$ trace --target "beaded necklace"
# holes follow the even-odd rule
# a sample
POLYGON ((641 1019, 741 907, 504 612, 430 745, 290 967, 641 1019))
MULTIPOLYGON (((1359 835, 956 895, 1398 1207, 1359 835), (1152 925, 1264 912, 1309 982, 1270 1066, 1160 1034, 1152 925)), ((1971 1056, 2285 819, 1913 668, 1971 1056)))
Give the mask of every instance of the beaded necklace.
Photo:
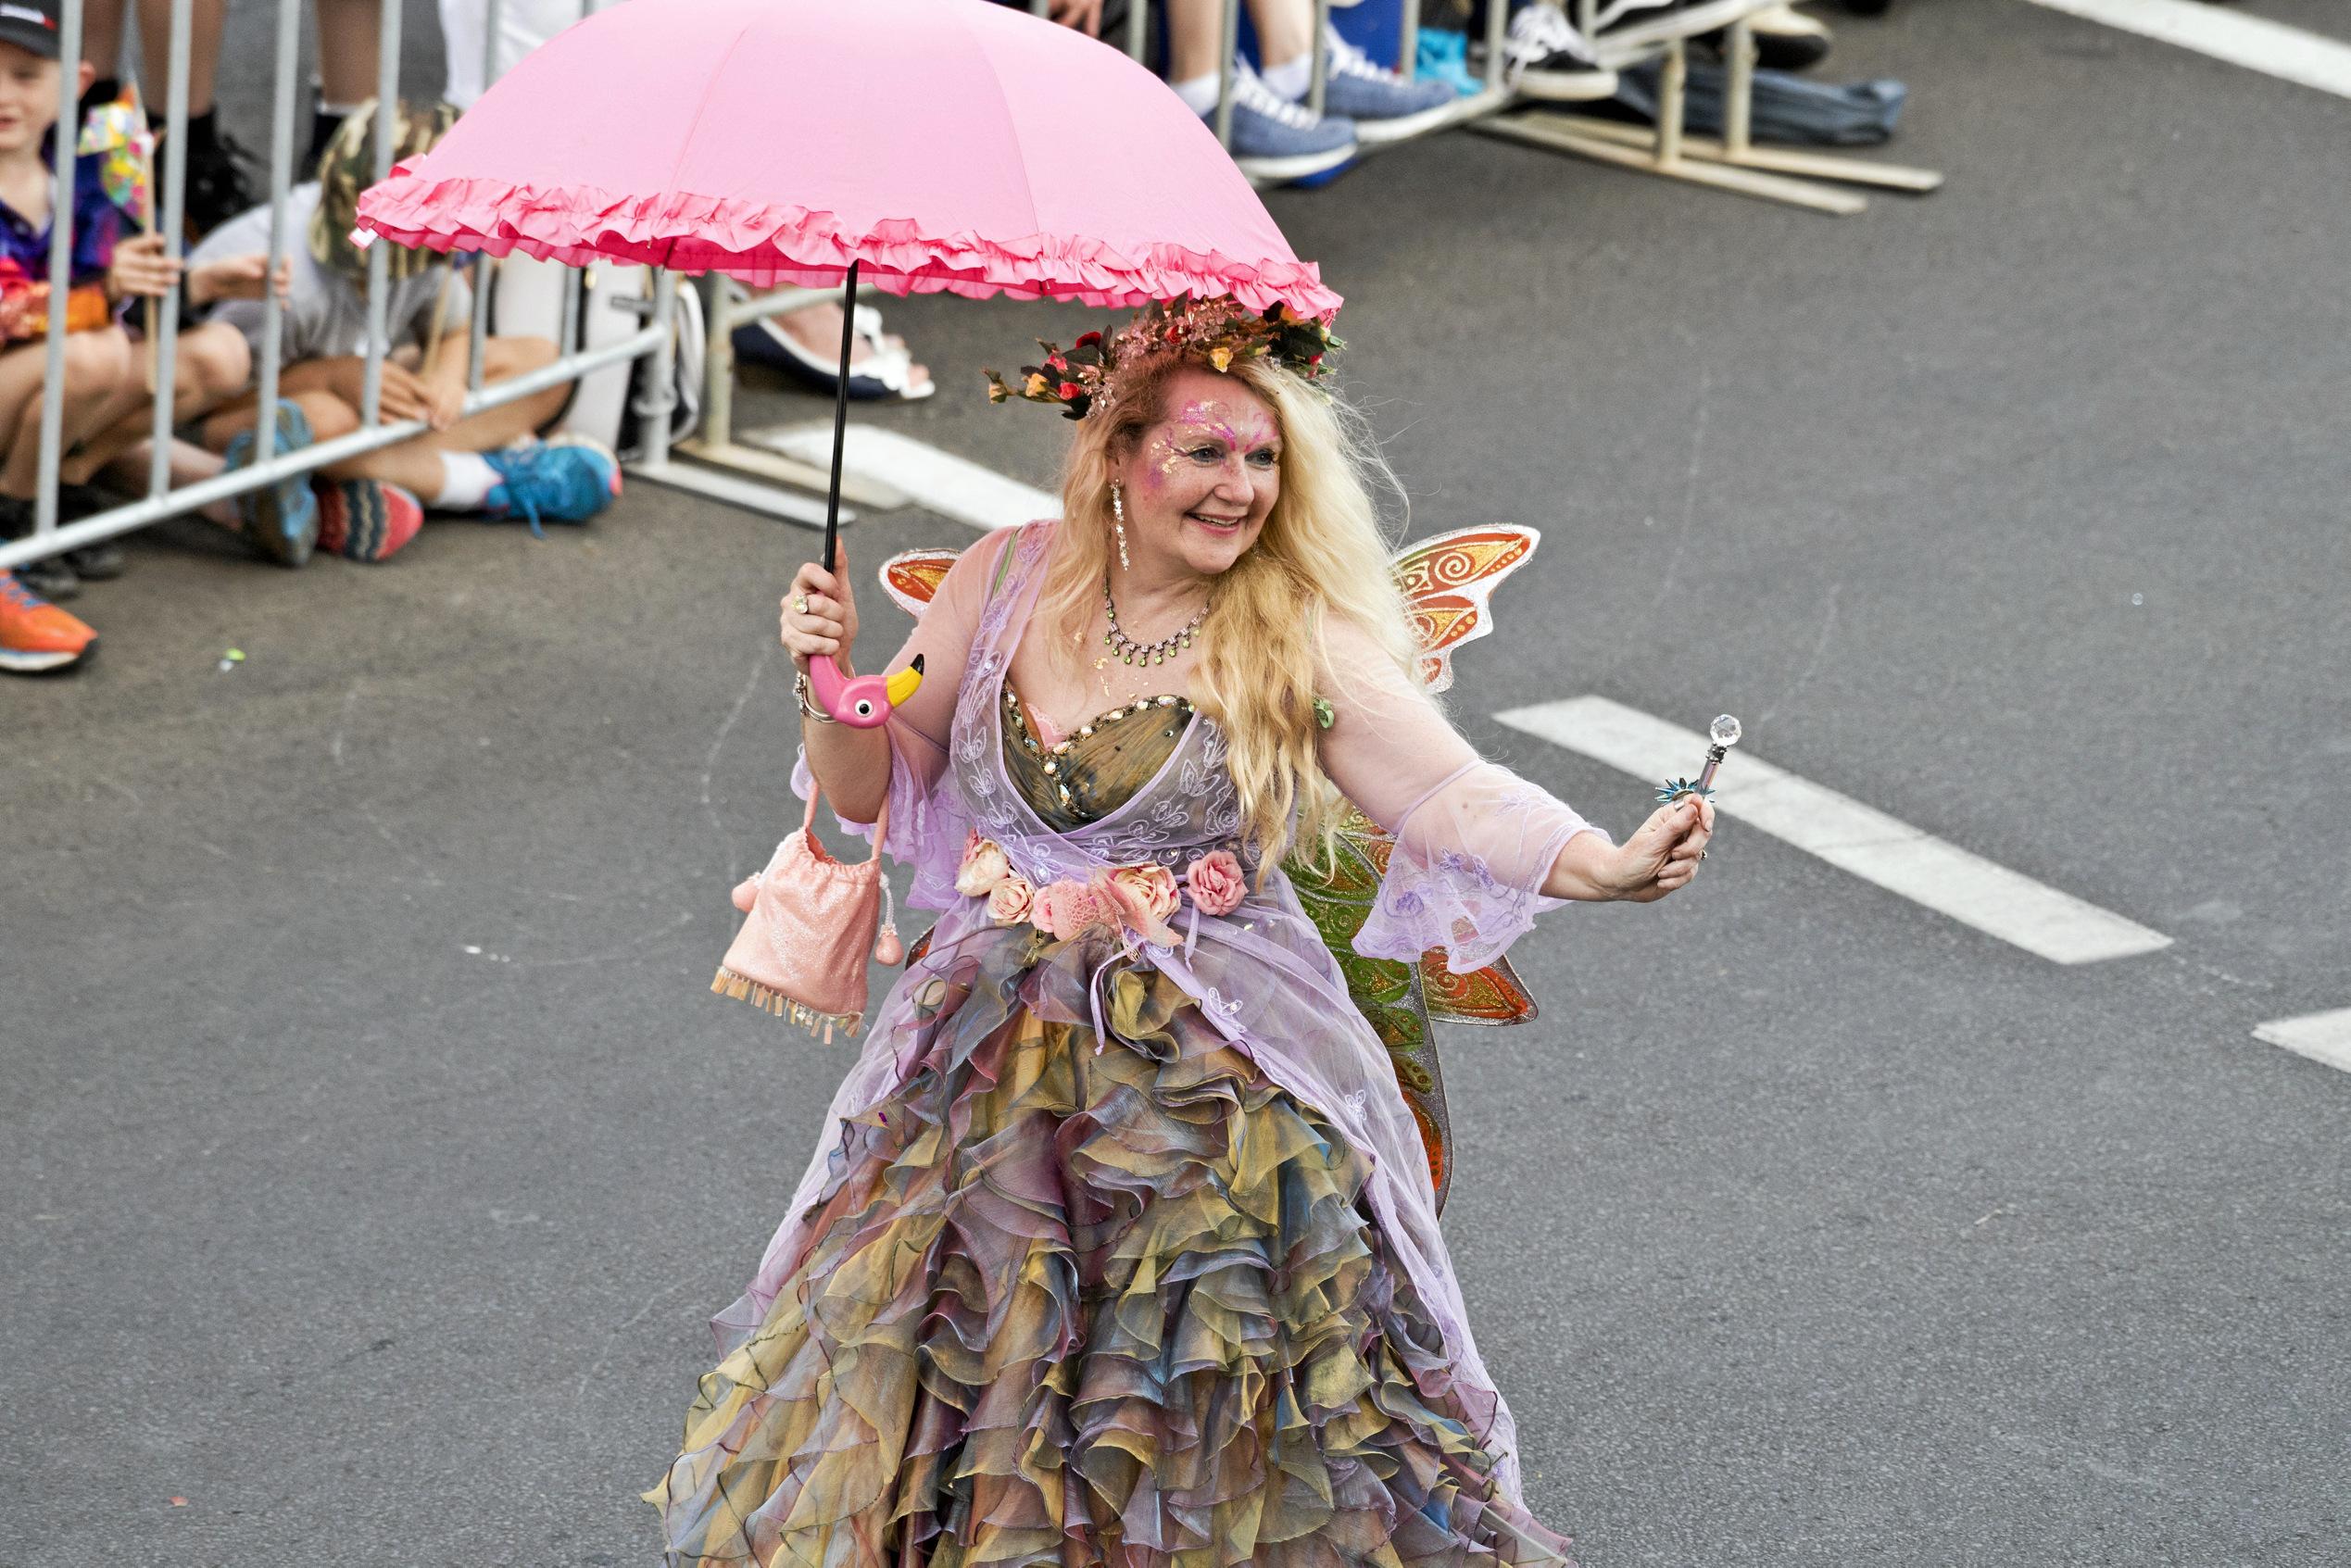
POLYGON ((1210 606, 1205 601, 1187 622, 1175 633, 1152 644, 1140 644, 1127 635, 1119 625, 1114 603, 1106 575, 1103 594, 1107 628, 1103 641, 1125 664, 1163 665, 1170 656, 1188 647, 1210 606))

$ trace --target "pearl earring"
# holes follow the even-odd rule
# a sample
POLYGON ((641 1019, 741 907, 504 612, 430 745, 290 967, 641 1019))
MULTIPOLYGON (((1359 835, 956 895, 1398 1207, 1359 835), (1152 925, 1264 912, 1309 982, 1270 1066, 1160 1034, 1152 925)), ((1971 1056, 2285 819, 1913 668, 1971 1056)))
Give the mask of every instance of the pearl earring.
POLYGON ((1117 543, 1120 564, 1122 571, 1129 569, 1126 537, 1124 523, 1123 496, 1119 486, 1114 483, 1112 487, 1112 496, 1114 517, 1114 528, 1117 543))

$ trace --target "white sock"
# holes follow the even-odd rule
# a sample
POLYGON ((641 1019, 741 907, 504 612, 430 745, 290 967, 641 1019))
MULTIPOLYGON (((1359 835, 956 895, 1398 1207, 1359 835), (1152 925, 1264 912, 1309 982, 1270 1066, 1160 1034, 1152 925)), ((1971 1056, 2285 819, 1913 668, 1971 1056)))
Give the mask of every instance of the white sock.
POLYGON ((480 510, 490 490, 500 482, 498 473, 479 453, 445 453, 441 455, 443 478, 440 489, 426 499, 428 505, 441 510, 480 510))
POLYGON ((1261 68, 1259 75, 1275 93, 1292 101, 1302 101, 1310 91, 1312 73, 1312 55, 1310 51, 1283 65, 1261 68))
POLYGON ((1170 82, 1171 89, 1193 112, 1205 118, 1213 113, 1219 95, 1220 72, 1213 72, 1186 81, 1170 82))

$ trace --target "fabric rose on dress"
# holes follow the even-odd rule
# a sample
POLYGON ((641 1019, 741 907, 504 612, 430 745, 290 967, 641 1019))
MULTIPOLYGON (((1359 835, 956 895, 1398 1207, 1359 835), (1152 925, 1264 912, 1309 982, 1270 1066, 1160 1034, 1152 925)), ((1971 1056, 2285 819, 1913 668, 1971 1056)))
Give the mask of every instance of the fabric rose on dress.
POLYGON ((1104 906, 1104 918, 1114 921, 1151 943, 1170 946, 1178 939, 1164 922, 1177 906, 1177 885, 1174 875, 1161 865, 1146 864, 1116 868, 1106 874, 1098 872, 1093 880, 1097 897, 1104 906))
POLYGON ((1146 911, 1156 920, 1163 920, 1174 913, 1179 903, 1178 884, 1173 873, 1155 862, 1116 869, 1109 878, 1114 885, 1133 896, 1146 911))
POLYGON ((987 913, 993 922, 1000 926, 1008 926, 1030 918, 1034 898, 1031 885, 1018 874, 1008 872, 987 895, 987 913))
POLYGON ((987 897, 1002 881, 1012 874, 1008 859, 999 846, 973 832, 968 835, 962 863, 954 883, 957 892, 971 897, 987 897))
POLYGON ((1194 859, 1187 870, 1186 884, 1195 907, 1203 914, 1220 917, 1232 913, 1246 897, 1246 881, 1238 859, 1229 851, 1219 849, 1194 859))
POLYGON ((1029 918, 1039 930, 1057 939, 1067 939, 1110 918, 1090 884, 1065 877, 1045 885, 1034 894, 1029 918))

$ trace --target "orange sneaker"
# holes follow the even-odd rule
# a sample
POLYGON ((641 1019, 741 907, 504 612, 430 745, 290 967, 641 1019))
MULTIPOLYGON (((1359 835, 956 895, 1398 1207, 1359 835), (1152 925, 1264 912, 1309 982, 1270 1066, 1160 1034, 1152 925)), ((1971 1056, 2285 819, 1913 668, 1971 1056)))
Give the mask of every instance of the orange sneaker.
POLYGON ((23 674, 45 672, 72 668, 94 651, 98 638, 94 630, 77 618, 34 596, 12 571, 0 571, 0 671, 23 674))

